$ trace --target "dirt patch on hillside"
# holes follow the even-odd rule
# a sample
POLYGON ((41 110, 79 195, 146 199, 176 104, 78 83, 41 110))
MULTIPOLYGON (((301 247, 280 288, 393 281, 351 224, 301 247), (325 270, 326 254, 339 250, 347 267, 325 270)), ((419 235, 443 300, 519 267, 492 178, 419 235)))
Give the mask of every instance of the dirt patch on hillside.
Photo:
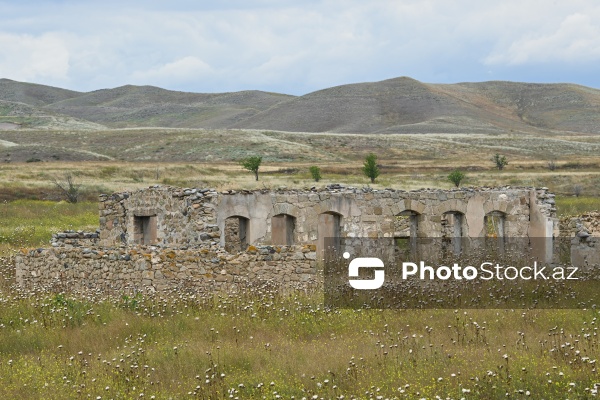
POLYGON ((21 127, 19 126, 21 125, 12 123, 4 122, 0 122, 0 130, 13 130, 18 129, 21 127))

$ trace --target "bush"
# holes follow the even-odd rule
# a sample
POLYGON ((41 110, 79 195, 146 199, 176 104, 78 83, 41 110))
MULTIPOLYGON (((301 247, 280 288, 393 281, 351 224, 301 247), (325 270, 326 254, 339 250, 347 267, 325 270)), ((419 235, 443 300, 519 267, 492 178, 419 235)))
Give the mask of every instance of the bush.
POLYGON ((497 169, 499 170, 503 170, 503 169, 507 164, 508 166, 508 160, 507 162, 506 156, 502 156, 497 153, 493 156, 492 160, 495 164, 497 169))
POLYGON ((80 193, 81 184, 76 183, 74 176, 70 173, 66 173, 63 179, 53 178, 52 182, 59 191, 66 201, 70 203, 77 203, 79 199, 80 193))
POLYGON ((322 177, 321 173, 321 169, 317 166, 311 166, 309 169, 310 172, 312 177, 315 181, 315 182, 319 182, 319 181, 322 177))
POLYGON ((449 174, 447 178, 451 182, 456 186, 454 187, 459 187, 461 182, 466 178, 465 174, 459 170, 454 170, 449 174))

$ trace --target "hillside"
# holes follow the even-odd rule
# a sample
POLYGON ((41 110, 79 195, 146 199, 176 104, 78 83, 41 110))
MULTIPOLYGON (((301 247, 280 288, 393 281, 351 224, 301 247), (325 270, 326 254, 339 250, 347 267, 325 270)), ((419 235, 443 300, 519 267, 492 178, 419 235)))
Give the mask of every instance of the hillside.
MULTIPOLYGON (((600 90, 572 84, 539 84, 491 81, 479 83, 463 83, 455 85, 438 85, 443 89, 449 90, 453 96, 475 104, 482 100, 493 103, 493 106, 508 111, 513 117, 517 117, 523 124, 544 129, 560 130, 577 132, 600 133, 600 90)), ((488 102, 481 107, 492 108, 488 102)))
POLYGON ((226 127, 248 118, 292 96, 255 91, 246 91, 231 93, 202 94, 171 91, 151 86, 134 86, 128 85, 113 89, 99 90, 51 104, 46 108, 59 113, 103 124, 110 127, 138 127, 142 126, 159 127, 182 127, 199 128, 226 127))
POLYGON ((0 79, 0 100, 27 104, 33 106, 44 106, 81 95, 83 93, 54 87, 30 83, 19 82, 8 79, 0 79))
POLYGON ((344 85, 315 92, 287 101, 236 125, 239 128, 268 129, 289 131, 363 133, 501 133, 513 130, 529 131, 548 130, 560 130, 591 133, 600 132, 600 90, 565 84, 534 84, 503 82, 468 83, 454 84, 426 84, 404 77, 379 82, 344 85))
POLYGON ((0 79, 0 129, 33 128, 58 129, 76 129, 89 123, 86 129, 153 127, 229 129, 251 129, 296 132, 371 133, 434 133, 497 134, 520 132, 539 134, 600 133, 600 90, 569 84, 537 84, 493 81, 476 83, 438 84, 423 83, 406 77, 382 81, 344 85, 321 90, 301 96, 295 96, 257 91, 246 91, 227 93, 193 93, 173 91, 150 86, 126 86, 83 93, 41 85, 17 82, 5 79, 0 79), (46 116, 48 121, 64 121, 60 124, 46 123, 46 116))
POLYGON ((20 102, 16 102, 0 100, 0 131, 26 128, 30 129, 53 130, 91 130, 104 129, 105 127, 87 120, 75 118, 67 115, 59 114, 47 109, 36 107, 20 102))
POLYGON ((391 133, 450 132, 470 130, 485 133, 499 132, 498 126, 503 122, 501 117, 496 126, 490 122, 500 118, 483 108, 478 108, 437 89, 435 85, 428 85, 409 78, 397 78, 380 82, 345 85, 314 92, 278 105, 235 126, 239 128, 268 129, 287 131, 362 133, 391 133))

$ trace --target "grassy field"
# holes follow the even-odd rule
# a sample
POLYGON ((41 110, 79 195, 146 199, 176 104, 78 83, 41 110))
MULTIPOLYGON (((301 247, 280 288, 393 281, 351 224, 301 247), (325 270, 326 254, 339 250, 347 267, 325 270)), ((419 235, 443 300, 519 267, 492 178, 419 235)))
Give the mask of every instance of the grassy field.
POLYGON ((5 398, 41 399, 90 398, 100 399, 243 398, 411 398, 493 399, 506 398, 590 398, 598 389, 597 361, 600 347, 597 332, 598 310, 331 310, 323 308, 319 293, 282 296, 266 286, 231 296, 167 293, 160 296, 124 295, 112 297, 93 294, 46 294, 17 292, 4 285, 0 292, 0 397, 5 398))
POLYGON ((136 128, 95 131, 67 130, 12 130, 0 131, 0 200, 58 198, 51 181, 68 173, 75 175, 82 188, 83 198, 93 201, 98 193, 129 190, 156 184, 214 187, 221 190, 313 186, 308 169, 313 165, 321 167, 323 179, 319 184, 338 183, 359 186, 387 187, 409 190, 425 187, 449 188, 453 185, 446 178, 453 169, 460 169, 467 174, 464 186, 546 186, 559 195, 600 196, 600 136, 591 134, 509 132, 501 134, 348 134, 285 132, 260 130, 235 130, 155 128, 136 128), (364 158, 370 152, 377 154, 382 173, 374 185, 360 173, 364 158), (263 158, 258 183, 238 165, 241 158, 260 154, 263 158), (496 170, 491 159, 496 152, 505 155, 510 163, 503 171, 496 170))
POLYGON ((600 198, 596 197, 559 197, 556 199, 557 211, 557 216, 579 215, 587 212, 600 210, 600 198))
POLYGON ((338 183, 359 187, 388 188, 411 190, 427 187, 448 189, 454 186, 446 178, 453 169, 461 169, 467 176, 462 186, 545 186, 554 192, 565 197, 576 195, 595 197, 600 196, 600 158, 579 164, 560 163, 554 171, 549 170, 546 164, 524 160, 512 160, 504 171, 497 171, 489 159, 463 167, 455 161, 447 162, 415 161, 403 164, 393 159, 379 159, 381 174, 373 185, 361 174, 362 161, 348 162, 296 162, 290 163, 263 161, 259 171, 259 181, 255 181, 251 173, 243 170, 237 162, 201 163, 165 162, 142 162, 130 163, 119 161, 93 162, 53 162, 13 163, 0 165, 0 201, 20 199, 61 199, 52 182, 53 179, 63 180, 66 174, 72 174, 81 186, 82 199, 95 201, 98 194, 131 190, 157 184, 187 187, 212 187, 220 190, 235 189, 277 188, 284 186, 290 188, 301 188, 338 183), (312 180, 309 171, 311 164, 321 167, 323 178, 318 184, 312 180))

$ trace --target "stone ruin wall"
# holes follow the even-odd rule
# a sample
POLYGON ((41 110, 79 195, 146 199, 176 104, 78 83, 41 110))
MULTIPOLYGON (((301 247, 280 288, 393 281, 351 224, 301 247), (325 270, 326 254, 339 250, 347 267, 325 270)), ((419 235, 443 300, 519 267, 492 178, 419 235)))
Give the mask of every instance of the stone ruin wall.
POLYGON ((294 218, 293 244, 316 244, 319 237, 319 227, 324 228, 323 214, 339 217, 339 235, 376 238, 397 236, 402 231, 408 231, 406 213, 413 213, 416 218, 416 236, 421 237, 440 237, 444 235, 444 226, 449 215, 455 213, 462 214, 461 228, 463 236, 480 237, 485 235, 485 215, 499 211, 504 217, 504 234, 515 237, 545 237, 553 235, 555 228, 554 196, 545 189, 515 188, 440 190, 423 190, 413 191, 360 189, 332 186, 322 190, 307 190, 219 192, 207 189, 178 189, 167 187, 153 187, 135 192, 100 196, 100 215, 99 244, 105 247, 136 244, 134 221, 135 217, 156 216, 156 239, 153 244, 163 247, 177 248, 200 246, 217 240, 222 247, 226 245, 225 227, 228 218, 235 217, 247 221, 246 244, 273 244, 273 216, 288 215, 294 218))
POLYGON ((316 284, 316 253, 313 245, 299 246, 250 246, 247 251, 234 254, 226 253, 219 245, 201 249, 175 250, 143 246, 114 248, 58 247, 43 249, 24 250, 15 258, 17 283, 25 287, 48 290, 72 290, 99 289, 103 291, 121 291, 129 289, 159 291, 190 289, 207 291, 214 290, 235 290, 255 283, 271 282, 289 289, 307 289, 316 284))
POLYGON ((575 266, 584 267, 596 266, 600 265, 600 212, 595 211, 585 213, 579 216, 571 216, 563 218, 559 221, 560 231, 560 236, 566 238, 570 238, 571 250, 571 261, 575 266))
POLYGON ((237 191, 218 192, 212 189, 186 189, 158 186, 132 192, 101 195, 99 205, 100 227, 96 233, 64 232, 53 236, 52 248, 23 251, 16 259, 17 278, 20 285, 46 287, 62 284, 74 288, 95 288, 120 291, 125 288, 147 288, 157 290, 179 287, 193 287, 197 289, 232 288, 252 282, 269 281, 289 288, 308 288, 318 282, 317 259, 326 236, 381 238, 402 236, 435 237, 456 233, 448 225, 458 226, 462 236, 477 237, 486 236, 486 214, 502 214, 504 235, 516 237, 552 236, 557 229, 555 217, 554 196, 545 188, 496 188, 441 190, 430 189, 414 191, 362 189, 333 185, 323 189, 266 191, 237 191), (233 244, 235 248, 225 251, 226 247, 233 244), (239 243, 242 230, 244 243, 239 243), (232 220, 238 225, 229 225, 232 220))
POLYGON ((156 237, 151 244, 174 248, 199 246, 219 237, 215 211, 220 197, 214 189, 181 189, 166 187, 151 187, 130 193, 117 193, 110 195, 101 195, 99 199, 99 245, 106 247, 136 244, 136 218, 143 217, 155 217, 155 227, 156 237))

